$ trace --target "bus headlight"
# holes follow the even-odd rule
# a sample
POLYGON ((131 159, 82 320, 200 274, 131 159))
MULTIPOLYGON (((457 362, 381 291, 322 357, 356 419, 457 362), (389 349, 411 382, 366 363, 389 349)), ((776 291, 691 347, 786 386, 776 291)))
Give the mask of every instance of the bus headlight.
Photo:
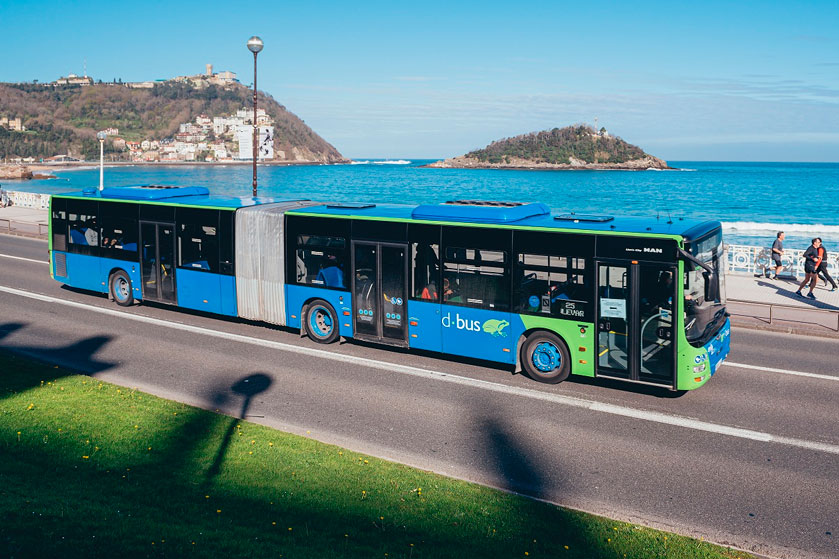
POLYGON ((694 366, 693 369, 694 373, 700 373, 704 372, 706 368, 706 364, 702 362, 702 364, 694 366))

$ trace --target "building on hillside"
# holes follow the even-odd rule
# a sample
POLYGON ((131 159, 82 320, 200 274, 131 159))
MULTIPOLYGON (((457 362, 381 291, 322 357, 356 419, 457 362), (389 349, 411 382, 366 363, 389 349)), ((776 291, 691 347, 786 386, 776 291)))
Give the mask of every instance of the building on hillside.
POLYGON ((119 134, 119 128, 110 127, 102 130, 100 131, 102 132, 106 135, 111 136, 118 136, 119 134))
POLYGON ((91 85, 94 83, 92 78, 88 76, 78 76, 72 73, 65 77, 61 77, 56 80, 52 85, 75 85, 86 86, 91 85))
POLYGON ((46 158, 42 161, 45 163, 57 163, 76 162, 80 161, 80 159, 73 157, 68 154, 62 154, 46 158))
POLYGON ((117 137, 112 140, 113 149, 117 150, 122 151, 126 149, 126 141, 119 137, 117 137))
POLYGON ((126 142, 126 147, 131 151, 139 151, 140 149, 140 143, 138 142, 128 141, 130 142, 126 142))
POLYGON ((12 118, 4 117, 0 117, 0 126, 7 128, 12 131, 17 131, 22 132, 26 130, 25 126, 22 125, 22 121, 20 117, 12 118))
POLYGON ((154 87, 155 83, 154 81, 144 81, 142 82, 131 82, 125 83, 125 86, 129 88, 150 89, 154 87))

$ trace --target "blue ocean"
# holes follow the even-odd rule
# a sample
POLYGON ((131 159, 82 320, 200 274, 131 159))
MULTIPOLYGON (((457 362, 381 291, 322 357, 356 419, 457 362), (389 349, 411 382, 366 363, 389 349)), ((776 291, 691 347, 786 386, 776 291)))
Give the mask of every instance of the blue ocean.
MULTIPOLYGON (((366 160, 347 165, 325 166, 258 166, 259 195, 331 201, 344 200, 416 204, 461 199, 543 202, 558 212, 571 212, 643 216, 662 219, 686 217, 723 221, 727 243, 769 245, 777 230, 787 231, 786 247, 805 248, 812 236, 821 236, 829 250, 839 250, 839 163, 769 163, 669 161, 678 171, 538 171, 435 169, 422 167, 430 160, 366 160)), ((246 165, 216 166, 137 166, 105 168, 105 186, 149 184, 203 185, 216 195, 251 196, 252 168, 246 165)), ((99 184, 98 167, 56 172, 57 179, 4 183, 6 189, 56 193, 72 191, 99 184)))

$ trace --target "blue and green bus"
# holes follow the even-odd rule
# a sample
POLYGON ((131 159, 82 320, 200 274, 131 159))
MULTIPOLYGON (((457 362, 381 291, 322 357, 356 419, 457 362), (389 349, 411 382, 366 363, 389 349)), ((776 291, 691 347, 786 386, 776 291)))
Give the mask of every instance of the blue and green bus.
POLYGON ((52 277, 68 286, 105 293, 121 306, 148 301, 294 328, 323 345, 344 338, 504 363, 540 382, 557 383, 573 375, 654 385, 678 391, 694 389, 708 381, 728 354, 730 325, 726 308, 721 229, 720 222, 552 213, 544 204, 463 200, 421 205, 346 203, 213 196, 203 187, 144 186, 97 189, 51 197, 50 260, 52 277))

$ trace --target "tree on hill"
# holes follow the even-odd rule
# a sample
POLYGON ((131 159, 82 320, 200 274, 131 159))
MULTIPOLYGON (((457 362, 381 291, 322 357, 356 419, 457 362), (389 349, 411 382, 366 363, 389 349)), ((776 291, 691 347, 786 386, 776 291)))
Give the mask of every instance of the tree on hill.
MULTIPOLYGON (((190 84, 169 81, 160 83, 149 89, 130 88, 109 83, 86 86, 59 86, 32 84, 0 84, 0 115, 21 116, 28 133, 10 132, 0 127, 0 157, 45 157, 68 152, 98 157, 98 143, 95 139, 96 131, 110 127, 118 128, 122 137, 130 141, 157 140, 173 136, 181 123, 192 122, 199 115, 225 116, 252 104, 252 91, 237 83, 225 88, 212 85, 202 89, 193 88, 190 84)), ((275 153, 282 151, 289 155, 296 149, 314 160, 325 162, 339 162, 345 160, 338 151, 268 94, 259 91, 258 104, 274 119, 275 135, 275 153)), ((106 151, 111 146, 106 141, 106 151)))
POLYGON ((496 141, 484 148, 470 152, 465 157, 473 158, 486 163, 508 163, 513 159, 522 159, 536 163, 569 164, 572 157, 586 163, 617 164, 645 157, 645 152, 638 147, 628 143, 618 137, 599 134, 589 125, 578 124, 573 126, 525 134, 496 141))

